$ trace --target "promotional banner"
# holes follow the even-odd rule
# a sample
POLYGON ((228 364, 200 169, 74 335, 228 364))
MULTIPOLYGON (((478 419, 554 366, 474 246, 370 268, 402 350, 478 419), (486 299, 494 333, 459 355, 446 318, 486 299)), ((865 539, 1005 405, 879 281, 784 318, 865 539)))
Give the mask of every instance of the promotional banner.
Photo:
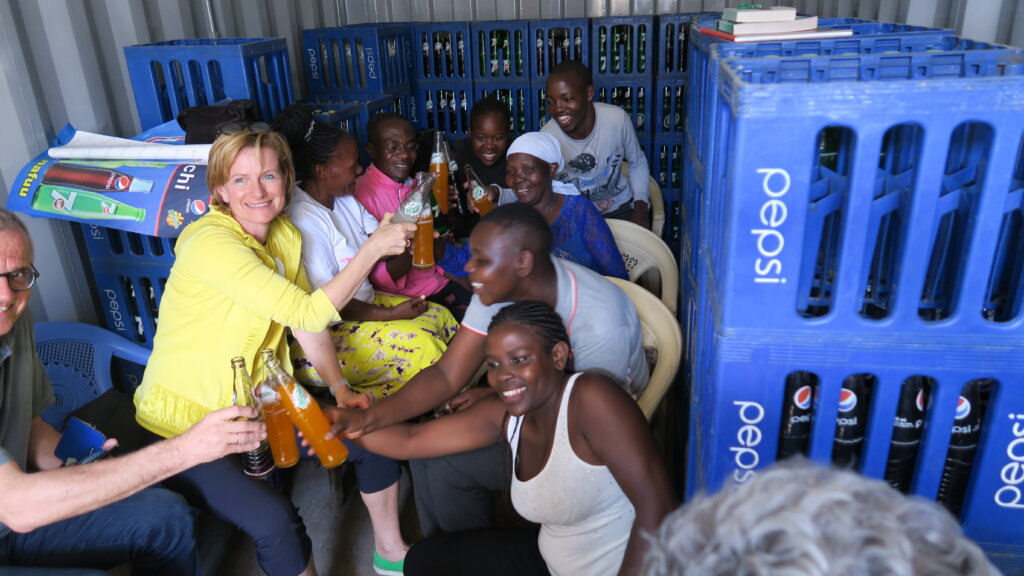
POLYGON ((55 145, 26 165, 12 184, 7 203, 9 209, 37 217, 56 218, 161 237, 176 237, 185 226, 209 210, 209 195, 206 183, 206 166, 210 145, 184 145, 184 133, 174 120, 131 139, 122 139, 79 131, 69 125, 59 134, 55 145))

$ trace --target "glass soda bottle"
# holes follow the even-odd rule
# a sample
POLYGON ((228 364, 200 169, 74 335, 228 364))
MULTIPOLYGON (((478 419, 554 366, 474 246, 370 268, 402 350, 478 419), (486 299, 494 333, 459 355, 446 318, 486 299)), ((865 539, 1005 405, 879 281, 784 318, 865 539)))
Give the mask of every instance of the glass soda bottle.
POLYGON ((335 438, 329 440, 325 438, 330 426, 319 405, 306 389, 296 382, 292 376, 282 367, 277 357, 273 355, 267 360, 266 366, 268 377, 281 397, 288 416, 312 447, 324 468, 335 468, 347 460, 348 450, 340 440, 335 438))
POLYGON ((433 245, 433 219, 429 195, 437 177, 432 173, 418 173, 417 182, 397 210, 392 221, 399 223, 417 223, 417 229, 412 242, 413 250, 412 265, 417 268, 430 268, 434 266, 433 245))
MULTIPOLYGON (((257 411, 256 421, 264 421, 262 407, 254 391, 244 358, 239 356, 231 359, 231 363, 233 371, 233 405, 256 407, 257 411)), ((274 470, 275 466, 267 440, 263 440, 257 448, 240 454, 243 465, 243 471, 247 476, 257 479, 267 478, 274 470)))
POLYGON ((439 131, 435 133, 433 150, 431 155, 430 170, 436 177, 433 187, 433 191, 434 197, 443 213, 447 215, 448 209, 448 196, 449 166, 446 151, 446 144, 443 133, 439 131))
MULTIPOLYGON (((300 460, 294 426, 288 417, 281 396, 276 389, 268 371, 268 376, 264 378, 257 388, 257 395, 262 404, 264 418, 267 428, 268 440, 275 465, 279 468, 287 468, 295 465, 300 460)), ((266 348, 262 352, 264 364, 275 355, 273 349, 266 348)))
POLYGON ((103 193, 118 192, 140 192, 147 193, 151 191, 154 182, 134 177, 119 171, 101 167, 87 166, 57 162, 49 167, 42 176, 41 183, 87 190, 103 193))
POLYGON ((469 200, 477 209, 481 217, 485 215, 494 208, 488 189, 480 180, 471 166, 468 163, 464 168, 467 181, 469 182, 469 200))
POLYGON ((111 219, 132 220, 141 223, 145 218, 146 210, 142 208, 137 208, 95 192, 45 184, 41 184, 37 189, 32 202, 32 209, 87 220, 107 220, 111 219))

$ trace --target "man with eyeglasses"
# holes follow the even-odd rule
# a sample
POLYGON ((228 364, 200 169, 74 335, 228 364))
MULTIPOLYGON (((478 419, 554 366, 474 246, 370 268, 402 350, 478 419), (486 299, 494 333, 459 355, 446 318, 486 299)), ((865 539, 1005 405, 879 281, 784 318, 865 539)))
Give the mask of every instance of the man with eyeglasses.
MULTIPOLYGON (((185 433, 130 454, 78 466, 66 467, 52 454, 61 435, 39 417, 54 400, 50 382, 35 351, 35 335, 28 303, 39 274, 33 264, 34 252, 28 231, 16 215, 0 207, 0 566, 92 567, 104 569, 132 561, 134 574, 189 575, 198 571, 193 512, 181 497, 167 490, 147 487, 193 466, 228 455, 256 448, 266 432, 263 424, 232 419, 256 416, 251 408, 233 407, 212 413, 185 433)), ((112 450, 118 441, 108 438, 103 450, 112 450)))
MULTIPOLYGON (((406 119, 395 113, 382 113, 371 118, 367 125, 367 152, 373 162, 356 182, 355 197, 376 219, 381 220, 385 213, 394 213, 410 191, 413 183, 410 177, 417 157, 418 145, 414 129, 406 119)), ((385 292, 399 294, 413 298, 423 295, 429 300, 447 307, 456 319, 460 321, 472 295, 467 279, 448 274, 439 264, 429 269, 418 269, 411 267, 411 252, 390 259, 385 264, 388 274, 372 274, 371 279, 377 289, 385 292)), ((444 241, 435 242, 435 260, 442 261, 442 255, 436 251, 446 245, 444 241)))

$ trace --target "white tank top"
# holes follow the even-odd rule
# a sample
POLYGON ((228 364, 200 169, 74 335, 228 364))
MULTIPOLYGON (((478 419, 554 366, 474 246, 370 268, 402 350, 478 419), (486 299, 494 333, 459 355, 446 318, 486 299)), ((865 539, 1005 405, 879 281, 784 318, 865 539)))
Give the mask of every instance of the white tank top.
MULTIPOLYGON (((533 478, 522 483, 512 472, 511 495, 514 507, 524 518, 542 525, 539 537, 539 549, 553 576, 614 576, 620 568, 635 518, 635 509, 606 466, 594 466, 579 459, 570 446, 568 430, 568 404, 578 373, 572 376, 565 387, 558 415, 551 454, 543 469, 533 478)), ((514 463, 518 448, 521 417, 511 417, 508 423, 507 434, 514 463)))

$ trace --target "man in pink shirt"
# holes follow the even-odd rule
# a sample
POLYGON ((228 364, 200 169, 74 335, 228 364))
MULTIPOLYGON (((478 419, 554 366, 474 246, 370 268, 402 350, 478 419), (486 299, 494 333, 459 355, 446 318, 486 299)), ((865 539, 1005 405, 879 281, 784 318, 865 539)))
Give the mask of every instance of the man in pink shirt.
MULTIPOLYGON (((411 189, 412 183, 410 176, 417 152, 416 136, 412 125, 400 115, 393 113, 384 113, 373 117, 367 125, 368 140, 367 147, 372 163, 363 175, 355 183, 355 198, 379 221, 385 213, 394 213, 411 189)), ((411 266, 411 253, 406 253, 390 259, 375 268, 370 279, 378 290, 412 297, 426 295, 428 300, 448 307, 459 322, 473 294, 468 286, 461 283, 467 280, 446 274, 438 264, 431 269, 417 269, 411 266)))

